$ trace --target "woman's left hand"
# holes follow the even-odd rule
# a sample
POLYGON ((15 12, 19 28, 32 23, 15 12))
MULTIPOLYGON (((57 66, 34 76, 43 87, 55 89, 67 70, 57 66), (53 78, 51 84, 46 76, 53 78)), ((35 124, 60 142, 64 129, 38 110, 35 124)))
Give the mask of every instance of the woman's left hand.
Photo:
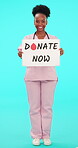
POLYGON ((60 56, 64 54, 64 50, 62 48, 58 49, 60 50, 60 56))

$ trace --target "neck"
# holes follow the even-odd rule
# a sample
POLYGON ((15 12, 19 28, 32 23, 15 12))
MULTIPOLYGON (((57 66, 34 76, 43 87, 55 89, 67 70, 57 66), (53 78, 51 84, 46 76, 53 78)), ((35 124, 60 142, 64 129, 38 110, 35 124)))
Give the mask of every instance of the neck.
POLYGON ((39 35, 44 35, 45 34, 45 30, 41 31, 36 31, 36 34, 39 35))

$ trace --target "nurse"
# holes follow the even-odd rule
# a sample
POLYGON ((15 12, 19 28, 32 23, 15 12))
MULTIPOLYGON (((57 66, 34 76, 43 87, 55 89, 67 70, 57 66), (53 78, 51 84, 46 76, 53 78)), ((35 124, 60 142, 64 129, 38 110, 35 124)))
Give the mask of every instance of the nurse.
MULTIPOLYGON (((37 67, 30 66, 32 67, 27 67, 27 70, 24 78, 26 86, 26 88, 28 96, 28 100, 30 107, 30 112, 29 110, 30 116, 31 126, 32 126, 30 134, 33 139, 32 143, 34 144, 32 145, 40 145, 40 139, 42 139, 44 143, 44 145, 51 145, 52 143, 50 138, 51 128, 52 122, 53 112, 52 108, 54 100, 54 94, 57 82, 58 82, 58 79, 55 68, 54 66, 35 66, 37 67)), ((36 28, 36 32, 32 34, 25 36, 24 39, 57 39, 57 37, 53 35, 48 34, 45 30, 45 28, 48 23, 47 19, 50 17, 50 10, 47 6, 43 5, 37 5, 32 9, 32 13, 34 17, 34 24, 36 28)), ((21 59, 23 54, 22 49, 22 43, 18 48, 18 55, 21 59)), ((64 51, 61 47, 60 50, 60 55, 64 55, 64 51)))

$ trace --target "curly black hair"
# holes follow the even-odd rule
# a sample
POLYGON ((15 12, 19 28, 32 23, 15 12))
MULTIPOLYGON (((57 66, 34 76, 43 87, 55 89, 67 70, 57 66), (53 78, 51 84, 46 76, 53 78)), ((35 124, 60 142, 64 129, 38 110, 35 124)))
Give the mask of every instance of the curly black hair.
POLYGON ((43 5, 37 5, 32 9, 32 13, 34 17, 36 17, 34 16, 38 13, 41 13, 45 15, 46 15, 47 18, 50 17, 50 10, 47 6, 43 5))

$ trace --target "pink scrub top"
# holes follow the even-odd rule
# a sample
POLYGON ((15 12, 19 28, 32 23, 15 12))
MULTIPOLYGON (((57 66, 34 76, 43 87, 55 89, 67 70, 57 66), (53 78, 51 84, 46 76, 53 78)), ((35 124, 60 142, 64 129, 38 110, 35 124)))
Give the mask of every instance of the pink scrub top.
MULTIPOLYGON (((26 81, 31 81, 46 80, 57 80, 58 82, 58 78, 56 72, 55 66, 28 66, 26 72, 24 79, 26 81)), ((34 33, 29 35, 28 35, 23 38, 25 39, 33 39, 34 33)), ((57 37, 52 35, 48 34, 49 38, 52 39, 57 39, 57 37)), ((22 44, 18 47, 18 51, 22 51, 22 44)), ((44 39, 48 39, 47 36, 47 34, 44 38, 44 39)), ((39 39, 38 38, 35 34, 35 39, 39 39)))

